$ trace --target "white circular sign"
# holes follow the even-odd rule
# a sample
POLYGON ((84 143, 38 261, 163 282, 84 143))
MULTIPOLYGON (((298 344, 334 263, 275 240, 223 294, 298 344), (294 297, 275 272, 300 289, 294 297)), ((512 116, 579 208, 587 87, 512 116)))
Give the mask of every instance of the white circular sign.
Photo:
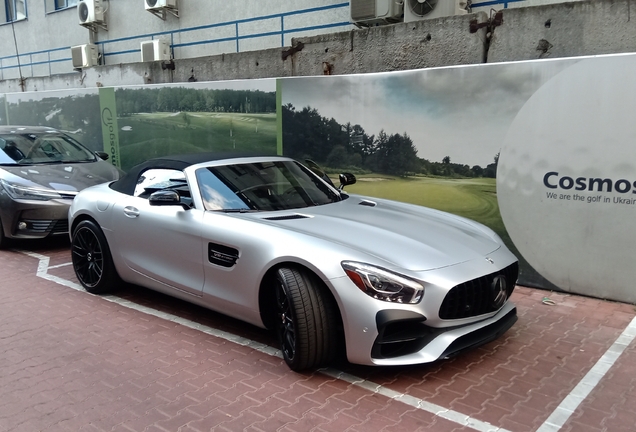
POLYGON ((636 303, 634 248, 636 244, 636 133, 636 55, 621 55, 584 59, 566 69, 542 86, 525 104, 512 123, 504 140, 499 160, 497 179, 497 193, 501 214, 507 230, 521 254, 540 274, 563 290, 598 297, 636 303))

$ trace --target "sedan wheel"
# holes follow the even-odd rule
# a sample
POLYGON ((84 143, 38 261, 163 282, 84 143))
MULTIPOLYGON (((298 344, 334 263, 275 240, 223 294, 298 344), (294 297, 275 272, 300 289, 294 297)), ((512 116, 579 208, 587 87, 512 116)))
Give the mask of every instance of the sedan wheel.
POLYGON ((79 223, 73 232, 72 239, 72 261, 76 276, 84 288, 89 292, 95 294, 103 293, 112 287, 119 279, 113 264, 107 242, 100 228, 93 222, 88 219, 79 223))
POLYGON ((325 287, 311 275, 304 271, 291 268, 280 268, 276 274, 275 294, 277 323, 276 329, 284 359, 290 368, 297 371, 312 368, 318 368, 334 358, 337 335, 336 326, 337 320, 335 310, 325 292, 325 287))
POLYGON ((5 236, 4 234, 2 222, 0 220, 0 249, 3 249, 5 246, 7 241, 5 236))

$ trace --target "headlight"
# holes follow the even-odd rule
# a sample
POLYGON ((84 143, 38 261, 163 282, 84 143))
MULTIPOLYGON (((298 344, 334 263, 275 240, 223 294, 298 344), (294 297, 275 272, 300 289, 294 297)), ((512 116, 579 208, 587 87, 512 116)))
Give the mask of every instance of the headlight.
POLYGON ((12 183, 5 180, 0 180, 0 182, 8 194, 13 199, 36 200, 48 200, 62 198, 60 194, 53 190, 49 189, 31 187, 15 183, 12 183))
POLYGON ((421 284, 413 280, 387 270, 367 264, 349 261, 341 262, 341 264, 346 273, 355 285, 368 295, 374 298, 388 302, 405 303, 415 304, 419 302, 423 296, 424 288, 421 284))

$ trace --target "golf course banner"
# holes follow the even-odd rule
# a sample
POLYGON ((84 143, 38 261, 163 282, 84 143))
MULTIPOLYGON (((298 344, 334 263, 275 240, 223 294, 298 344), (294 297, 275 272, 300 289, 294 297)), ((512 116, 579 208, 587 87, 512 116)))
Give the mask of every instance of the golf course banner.
POLYGON ((117 111, 114 88, 99 88, 100 114, 102 135, 104 150, 109 156, 109 161, 116 167, 121 168, 120 150, 119 143, 119 130, 117 120, 117 111))
POLYGON ((562 290, 597 297, 614 299, 632 303, 636 302, 634 252, 636 233, 633 223, 636 213, 636 126, 633 116, 636 111, 636 82, 633 78, 636 62, 634 54, 583 59, 565 69, 534 92, 515 116, 503 140, 497 179, 497 190, 502 217, 511 238, 522 256, 542 275, 562 290))
POLYGON ((494 230, 520 259, 520 284, 636 303, 636 289, 629 283, 636 275, 636 267, 631 264, 631 247, 636 241, 636 232, 629 224, 636 211, 636 168, 630 144, 636 140, 636 123, 630 118, 636 110, 636 84, 628 72, 636 69, 636 54, 601 56, 475 65, 370 74, 186 83, 5 94, 1 121, 17 124, 47 125, 70 133, 93 150, 107 150, 113 162, 125 170, 152 157, 191 152, 243 152, 289 156, 302 161, 310 159, 322 166, 333 179, 342 171, 354 172, 359 182, 346 188, 348 192, 403 201, 443 210, 481 222, 494 230))

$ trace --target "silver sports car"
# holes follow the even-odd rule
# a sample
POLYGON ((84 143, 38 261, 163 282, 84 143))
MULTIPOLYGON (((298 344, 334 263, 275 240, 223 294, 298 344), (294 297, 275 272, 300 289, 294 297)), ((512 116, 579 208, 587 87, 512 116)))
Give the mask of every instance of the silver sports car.
POLYGON ((6 243, 5 238, 41 238, 50 235, 61 234, 66 235, 68 231, 67 219, 69 206, 78 191, 86 187, 117 179, 120 173, 114 166, 103 160, 108 157, 106 153, 95 154, 69 135, 47 127, 0 126, 0 248, 6 243))
POLYGON ((213 156, 208 154, 161 158, 144 162, 117 181, 80 191, 69 210, 74 271, 82 285, 91 293, 102 293, 124 281, 144 286, 203 306, 277 332, 285 362, 294 370, 321 367, 344 351, 349 362, 367 365, 402 365, 432 362, 493 340, 510 328, 517 319, 515 306, 509 301, 518 273, 517 260, 493 231, 474 221, 424 207, 345 193, 341 188, 356 181, 351 174, 342 174, 340 188, 300 163, 284 157, 243 157, 213 156))

